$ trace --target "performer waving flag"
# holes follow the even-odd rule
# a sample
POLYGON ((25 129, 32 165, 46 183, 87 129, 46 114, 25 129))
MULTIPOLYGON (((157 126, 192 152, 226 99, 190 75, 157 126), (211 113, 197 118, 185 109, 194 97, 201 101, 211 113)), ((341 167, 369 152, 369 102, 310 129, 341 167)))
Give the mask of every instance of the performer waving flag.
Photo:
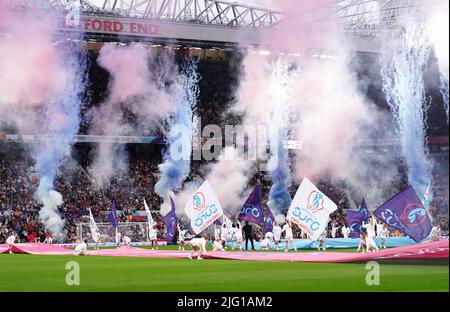
POLYGON ((164 216, 163 220, 165 225, 166 225, 167 230, 167 234, 166 239, 167 239, 167 243, 170 244, 173 242, 177 228, 177 221, 175 203, 173 197, 172 198, 173 193, 171 192, 170 191, 169 195, 171 206, 172 207, 170 212, 164 216))
POLYGON ((208 180, 205 181, 198 189, 190 198, 185 207, 185 212, 187 216, 191 219, 191 226, 195 234, 199 234, 223 215, 223 211, 220 203, 217 197, 208 180))
POLYGON ((263 210, 261 204, 261 187, 257 185, 248 198, 246 202, 242 208, 238 217, 238 221, 247 221, 252 222, 256 224, 262 224, 264 215, 263 210))
POLYGON ((350 237, 352 238, 356 238, 360 237, 361 233, 361 228, 363 224, 363 223, 367 222, 370 216, 369 211, 368 209, 364 198, 362 198, 359 209, 359 211, 350 210, 346 211, 346 222, 350 232, 350 237))
POLYGON ((118 218, 117 211, 115 206, 115 202, 112 203, 111 211, 108 216, 108 220, 115 232, 115 239, 117 246, 119 246, 121 239, 121 235, 119 231, 118 230, 118 218))
POLYGON ((148 223, 148 232, 147 234, 152 243, 152 248, 153 246, 153 245, 156 240, 156 234, 154 230, 154 227, 156 224, 153 219, 152 215, 148 206, 144 197, 144 207, 147 215, 148 223), (155 239, 152 239, 153 238, 155 239))
POLYGON ((275 220, 275 218, 273 214, 270 209, 271 208, 268 208, 264 210, 264 231, 265 233, 272 232, 273 228, 273 224, 275 220))
POLYGON ((98 251, 98 245, 100 238, 100 233, 95 221, 94 217, 93 217, 91 209, 89 209, 89 218, 90 216, 89 224, 90 228, 91 236, 96 245, 95 249, 96 248, 98 251))
POLYGON ((432 227, 431 221, 425 208, 412 186, 410 186, 405 191, 401 192, 390 199, 374 211, 374 215, 389 226, 396 229, 410 237, 417 242, 418 242, 424 239, 430 234, 432 227))
POLYGON ((148 221, 149 225, 154 223, 154 221, 152 215, 148 206, 144 197, 144 207, 147 214, 148 221))
POLYGON ((336 204, 324 194, 310 181, 305 177, 299 187, 292 201, 286 217, 286 220, 297 224, 312 240, 317 240, 325 229, 329 221, 329 215, 337 209, 336 204))

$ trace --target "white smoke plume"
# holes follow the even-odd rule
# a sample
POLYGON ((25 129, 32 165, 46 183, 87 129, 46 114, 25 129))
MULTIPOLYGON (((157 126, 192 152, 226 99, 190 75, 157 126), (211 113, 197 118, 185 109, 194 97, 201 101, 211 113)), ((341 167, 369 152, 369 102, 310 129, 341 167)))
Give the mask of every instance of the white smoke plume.
MULTIPOLYGON (((175 97, 177 88, 173 86, 166 90, 164 84, 174 73, 173 65, 167 60, 152 70, 151 66, 155 64, 156 60, 145 46, 140 44, 132 44, 128 46, 118 46, 114 44, 107 44, 102 47, 97 63, 110 73, 109 91, 107 99, 98 107, 92 109, 89 113, 92 123, 90 129, 90 134, 97 134, 118 136, 137 135, 139 130, 136 126, 145 126, 145 130, 157 127, 160 120, 172 112, 176 107, 175 97), (124 118, 123 109, 126 109, 137 117, 136 125, 129 124, 124 118)), ((126 175, 128 165, 127 154, 123 145, 106 142, 100 142, 94 152, 94 158, 90 171, 97 179, 98 185, 102 186, 117 170, 126 175)))

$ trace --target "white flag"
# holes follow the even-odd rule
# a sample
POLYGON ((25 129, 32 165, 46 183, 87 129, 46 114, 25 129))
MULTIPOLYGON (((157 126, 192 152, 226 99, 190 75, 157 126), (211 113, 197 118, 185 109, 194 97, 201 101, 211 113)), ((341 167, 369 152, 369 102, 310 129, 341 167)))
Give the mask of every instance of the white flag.
POLYGON ((223 215, 223 210, 214 191, 211 186, 207 179, 198 189, 194 194, 192 194, 185 206, 185 212, 187 216, 191 219, 191 226, 193 230, 196 234, 199 234, 215 221, 223 215))
POLYGON ((225 223, 227 228, 230 229, 232 228, 233 222, 228 218, 226 214, 224 214, 223 213, 222 218, 223 223, 225 223))
POLYGON ((147 214, 148 219, 148 223, 151 225, 154 224, 154 220, 153 219, 149 208, 146 202, 145 197, 144 200, 144 204, 145 210, 147 214))
POLYGON ((94 218, 90 209, 89 208, 89 212, 90 222, 89 223, 91 235, 94 242, 98 242, 100 238, 100 234, 94 218))
POLYGON ((337 209, 337 205, 326 196, 310 181, 305 177, 303 180, 296 193, 287 214, 286 219, 291 221, 298 225, 311 239, 316 240, 324 232, 329 220, 329 215, 337 209))

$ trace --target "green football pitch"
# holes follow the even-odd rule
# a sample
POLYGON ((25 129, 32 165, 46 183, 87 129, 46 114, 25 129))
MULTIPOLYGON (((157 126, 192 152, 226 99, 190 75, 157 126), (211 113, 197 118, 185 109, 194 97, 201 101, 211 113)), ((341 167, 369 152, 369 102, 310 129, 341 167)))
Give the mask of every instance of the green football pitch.
POLYGON ((380 285, 367 286, 366 277, 369 271, 364 263, 352 264, 273 262, 219 260, 206 259, 202 261, 183 259, 154 259, 133 257, 67 256, 19 255, 0 254, 0 291, 59 291, 66 292, 89 291, 135 291, 139 292, 156 291, 193 291, 220 292, 235 291, 239 292, 252 291, 291 291, 295 292, 308 291, 344 292, 349 291, 449 291, 449 269, 448 262, 437 264, 380 263, 380 285), (79 262, 80 274, 80 286, 66 286, 66 276, 69 272, 66 268, 66 264, 71 261, 79 262))

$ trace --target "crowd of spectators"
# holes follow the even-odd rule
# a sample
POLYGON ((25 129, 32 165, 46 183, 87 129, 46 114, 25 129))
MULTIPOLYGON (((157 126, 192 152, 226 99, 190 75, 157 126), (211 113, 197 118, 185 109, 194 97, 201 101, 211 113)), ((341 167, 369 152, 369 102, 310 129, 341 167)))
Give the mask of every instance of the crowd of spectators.
MULTIPOLYGON (((124 172, 116 172, 104 187, 97 187, 96 178, 87 173, 90 163, 89 145, 83 146, 75 146, 76 154, 75 161, 66 161, 60 168, 55 181, 55 189, 63 195, 64 204, 60 208, 61 217, 65 220, 66 242, 72 242, 78 238, 76 224, 88 222, 88 210, 91 210, 97 222, 107 222, 107 216, 113 203, 119 211, 120 222, 145 221, 144 217, 136 212, 143 210, 144 197, 152 210, 158 210, 162 200, 153 191, 157 179, 158 171, 157 167, 162 161, 162 145, 153 145, 149 147, 128 146, 130 158, 128 170, 124 172)), ((20 241, 43 240, 47 234, 39 219, 40 204, 35 195, 39 177, 34 177, 34 163, 26 146, 13 143, 0 143, 0 243, 12 232, 17 233, 20 241)), ((202 125, 213 124, 235 124, 239 122, 239 116, 216 113, 225 111, 234 101, 233 95, 238 82, 239 73, 239 55, 229 56, 229 62, 200 61, 198 65, 200 96, 196 110, 197 115, 201 117, 202 125)), ((435 223, 440 223, 444 233, 448 233, 448 152, 437 156, 441 166, 434 169, 433 176, 433 199, 430 210, 435 223)), ((82 108, 79 134, 87 134, 90 125, 87 116, 90 108, 102 103, 107 96, 109 74, 95 63, 97 55, 91 53, 89 57, 91 66, 89 73, 90 88, 86 94, 86 105, 82 108)), ((332 222, 340 226, 345 225, 345 210, 350 208, 349 198, 339 182, 323 179, 316 185, 337 204, 338 210, 331 215, 332 222)), ((250 186, 260 184, 263 188, 263 204, 266 208, 271 182, 263 173, 257 173, 250 181, 250 186)), ((191 166, 191 173, 188 180, 201 176, 204 161, 192 161, 191 166)), ((165 231, 161 216, 156 212, 154 216, 161 239, 165 231)), ((124 118, 129 124, 134 122, 133 113, 124 109, 124 118)), ((263 236, 262 227, 256 227, 256 235, 259 239, 263 236)), ((298 186, 293 184, 290 192, 292 197, 298 186)), ((294 227, 296 238, 300 235, 298 227, 294 227)), ((136 133, 140 135, 148 135, 151 133, 136 133)))
MULTIPOLYGON (((89 222, 89 208, 97 222, 108 222, 107 216, 113 203, 119 212, 119 222, 133 222, 146 221, 145 214, 139 213, 143 210, 143 201, 144 197, 151 210, 157 211, 161 204, 161 199, 153 191, 158 175, 158 165, 161 161, 161 149, 156 149, 144 156, 137 152, 133 153, 130 158, 128 172, 124 174, 115 173, 103 188, 96 187, 95 179, 91 176, 83 165, 89 165, 89 160, 83 161, 79 163, 67 162, 60 167, 65 169, 59 171, 55 183, 55 189, 63 195, 64 204, 60 208, 60 213, 65 222, 65 229, 67 233, 66 242, 72 242, 78 238, 76 224, 89 222)), ((17 233, 20 241, 43 241, 48 234, 39 220, 39 213, 40 205, 35 196, 38 180, 34 178, 33 161, 26 152, 14 147, 8 142, 8 151, 0 153, 0 242, 5 240, 11 232, 17 233)), ((441 169, 434 171, 433 196, 430 209, 434 223, 439 223, 444 233, 448 233, 448 175, 441 169)), ((318 187, 337 204, 338 208, 331 216, 331 222, 341 227, 345 224, 345 210, 350 208, 349 200, 343 188, 326 180, 317 182, 318 187)), ((250 185, 262 185, 262 204, 266 210, 270 185, 270 181, 264 178, 263 174, 259 173, 250 181, 250 185)), ((160 213, 154 213, 153 217, 156 222, 160 238, 164 238, 165 228, 160 213)), ((261 239, 264 235, 262 227, 255 227, 256 237, 261 239)), ((440 163, 448 166, 448 155, 443 155, 440 163)), ((300 238, 300 230, 294 226, 294 234, 300 238)), ((297 186, 292 186, 292 195, 294 195, 297 186)), ((194 164, 191 176, 196 174, 194 164)), ((233 221, 237 216, 230 216, 233 221)), ((188 228, 188 223, 182 226, 188 228)))

